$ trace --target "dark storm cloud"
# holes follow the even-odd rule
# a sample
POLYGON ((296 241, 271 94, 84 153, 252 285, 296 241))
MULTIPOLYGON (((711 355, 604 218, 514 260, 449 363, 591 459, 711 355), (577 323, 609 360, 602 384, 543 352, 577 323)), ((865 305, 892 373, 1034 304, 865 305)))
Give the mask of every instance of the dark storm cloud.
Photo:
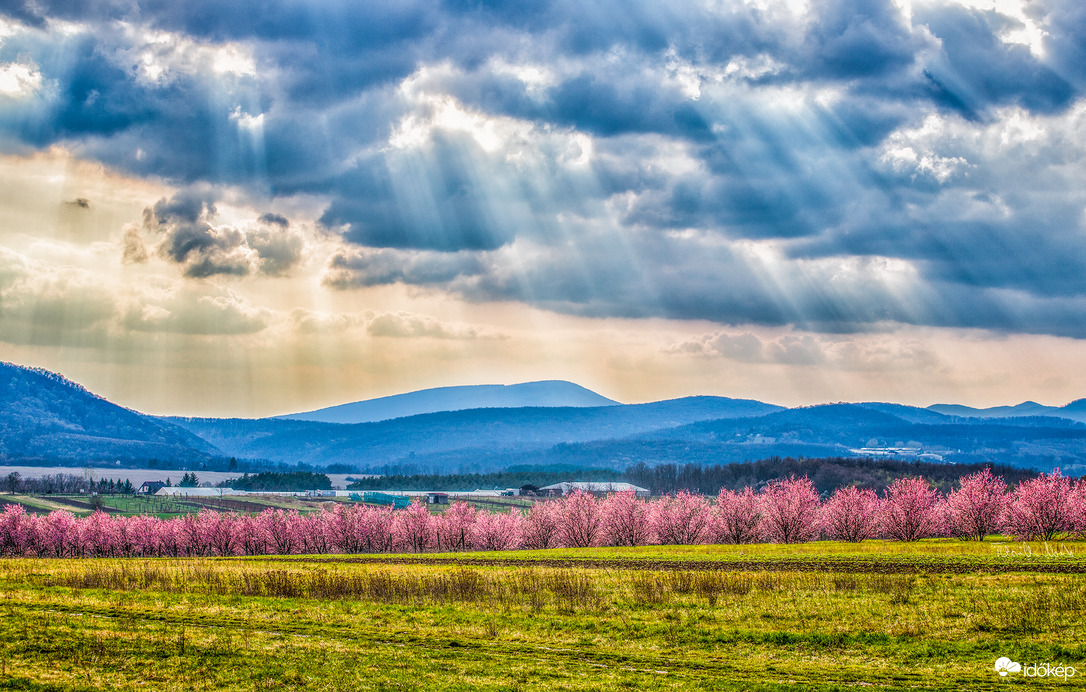
POLYGON ((436 141, 426 166, 427 178, 410 181, 424 196, 421 204, 397 197, 397 185, 381 157, 366 161, 343 177, 337 188, 337 197, 319 220, 324 226, 345 226, 344 237, 351 242, 364 246, 430 249, 449 251, 494 249, 511 240, 514 231, 493 217, 482 194, 482 182, 474 178, 471 162, 463 146, 443 138, 436 141))
POLYGON ((270 276, 284 276, 301 260, 304 247, 304 240, 300 235, 289 231, 289 226, 281 216, 264 214, 260 220, 265 223, 264 227, 248 231, 246 235, 246 243, 257 253, 260 272, 270 276), (269 216, 273 217, 271 223, 266 222, 269 216))
POLYGON ((35 104, 40 110, 21 113, 16 109, 6 109, 0 117, 6 131, 34 145, 44 146, 68 137, 76 138, 98 135, 105 136, 125 130, 153 116, 154 108, 140 88, 132 85, 123 71, 99 54, 93 35, 57 39, 63 48, 56 51, 47 50, 48 39, 43 36, 22 41, 9 39, 0 46, 0 62, 13 61, 32 53, 42 71, 52 82, 50 86, 51 98, 47 104, 35 104))
POLYGON ((940 8, 936 10, 917 11, 916 20, 924 23, 941 42, 943 51, 925 70, 944 105, 957 110, 968 117, 980 117, 992 106, 1010 103, 1020 105, 1035 112, 1051 112, 1064 109, 1077 95, 1074 88, 1051 68, 1039 62, 1024 45, 1008 45, 1000 40, 997 34, 1006 22, 993 13, 983 13, 960 8, 940 8))
MULTIPOLYGON (((652 247, 637 248, 645 263, 639 266, 642 275, 632 276, 628 258, 612 255, 591 257, 592 275, 587 277, 561 255, 544 257, 518 276, 504 276, 490 269, 475 276, 459 276, 446 284, 467 297, 479 300, 520 300, 560 312, 594 317, 617 316, 636 318, 663 315, 674 318, 704 320, 730 325, 753 324, 774 327, 788 325, 823 333, 845 333, 889 330, 895 324, 974 328, 1013 332, 1027 331, 1086 339, 1086 295, 1076 294, 1048 296, 947 280, 931 280, 902 293, 876 260, 827 261, 819 266, 780 267, 771 273, 748 258, 706 248, 652 257, 652 247)), ((413 276, 384 276, 388 282, 410 282, 413 276)))
POLYGON ((173 31, 218 41, 258 38, 268 40, 291 40, 358 45, 388 44, 433 30, 424 20, 429 4, 399 0, 374 1, 361 5, 353 3, 318 3, 293 0, 266 2, 243 0, 227 3, 203 0, 180 3, 163 0, 143 0, 138 3, 88 0, 13 0, 4 4, 3 12, 13 18, 41 28, 49 18, 78 22, 102 22, 119 21, 140 22, 159 30, 173 31))
POLYGON ((923 47, 923 40, 914 35, 892 3, 867 0, 828 0, 818 3, 815 19, 807 36, 808 72, 834 79, 861 78, 876 78, 906 69, 914 62, 917 50, 923 47))
MULTIPOLYGON (((255 227, 241 229, 215 223, 216 208, 212 198, 199 192, 183 191, 144 210, 143 228, 157 245, 157 254, 182 267, 185 276, 192 278, 205 278, 218 275, 246 276, 255 271, 271 276, 285 276, 301 259, 304 248, 304 239, 292 230, 286 217, 272 213, 261 214, 255 227)), ((147 252, 143 238, 135 228, 128 228, 124 240, 124 259, 126 263, 146 262, 147 252)))
POLYGON ((797 176, 790 180, 781 180, 772 176, 761 177, 752 172, 745 175, 741 173, 721 174, 711 177, 702 175, 676 176, 666 182, 662 189, 645 189, 623 217, 625 223, 664 228, 710 228, 728 236, 745 238, 796 237, 819 233, 837 220, 841 210, 833 196, 835 191, 813 177, 797 176))
POLYGON ((5 147, 61 145, 135 174, 156 176, 189 190, 150 208, 144 233, 125 233, 125 261, 139 262, 155 252, 192 277, 289 273, 305 256, 304 239, 285 217, 266 215, 249 228, 218 224, 213 203, 220 185, 251 193, 256 200, 305 193, 329 200, 318 222, 347 243, 326 267, 325 284, 337 288, 402 283, 452 291, 473 300, 517 300, 572 314, 697 319, 850 332, 901 323, 1084 335, 1080 318, 1086 257, 1081 103, 1086 81, 1086 10, 1071 0, 1031 3, 1026 10, 1045 40, 1039 49, 1007 40, 1007 34, 1026 27, 1013 17, 945 2, 918 2, 906 18, 891 0, 834 0, 812 3, 807 16, 740 3, 443 2, 140 2, 47 2, 7 3, 0 12, 25 28, 0 41, 0 65, 29 61, 41 74, 40 87, 0 108, 0 133, 5 147), (253 69, 220 69, 226 49, 243 53, 253 69), (51 19, 69 22, 66 31, 53 30, 51 19))
POLYGON ((337 253, 330 261, 323 283, 333 287, 343 289, 354 287, 401 283, 427 286, 447 284, 465 277, 473 277, 485 272, 484 260, 475 253, 465 252, 456 253, 412 252, 385 249, 381 250, 349 253, 345 252, 337 253))
POLYGON ((1046 28, 1047 33, 1046 44, 1050 64, 1058 74, 1074 84, 1078 93, 1086 86, 1086 5, 1075 0, 1051 0, 1046 6, 1048 20, 1046 28))
POLYGON ((241 251, 245 244, 244 234, 233 228, 216 228, 209 222, 215 214, 214 204, 208 199, 195 195, 179 194, 168 200, 163 199, 144 212, 144 228, 164 238, 157 248, 161 256, 184 267, 184 275, 195 278, 203 278, 216 275, 229 275, 242 276, 250 273, 250 265, 247 257, 241 251))
POLYGON ((145 242, 138 228, 130 226, 124 231, 122 261, 126 264, 142 264, 148 261, 149 255, 145 242))
POLYGON ((650 132, 678 136, 685 139, 711 139, 710 125, 694 105, 675 91, 661 90, 658 84, 636 83, 621 89, 608 79, 598 79, 592 75, 580 75, 555 88, 550 106, 554 122, 603 136, 631 133, 650 132))
POLYGON ((274 213, 268 212, 260 215, 258 219, 260 222, 269 226, 277 226, 283 229, 289 228, 290 224, 289 220, 284 216, 274 213))

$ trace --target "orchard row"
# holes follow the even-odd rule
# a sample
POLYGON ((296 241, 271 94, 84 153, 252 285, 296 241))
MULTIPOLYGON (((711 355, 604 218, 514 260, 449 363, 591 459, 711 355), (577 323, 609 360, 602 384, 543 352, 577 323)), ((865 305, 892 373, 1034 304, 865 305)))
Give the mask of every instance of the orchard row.
POLYGON ((479 511, 464 502, 453 503, 440 515, 418 502, 403 510, 337 503, 331 509, 309 514, 270 509, 258 514, 204 512, 165 520, 149 516, 112 517, 99 511, 82 519, 64 511, 29 516, 19 505, 9 505, 0 516, 0 554, 69 557, 120 556, 175 556, 356 553, 531 549, 620 545, 780 542, 793 543, 824 538, 854 542, 876 537, 904 541, 945 535, 977 540, 994 533, 1025 539, 1086 536, 1086 480, 1066 478, 1057 472, 1022 482, 1010 491, 1003 479, 985 470, 961 479, 959 487, 944 497, 919 478, 899 479, 882 494, 846 486, 823 501, 808 478, 789 478, 770 483, 759 492, 722 490, 714 500, 685 492, 653 500, 640 500, 631 493, 618 493, 602 498, 579 492, 563 499, 537 502, 529 509, 505 514, 479 511))

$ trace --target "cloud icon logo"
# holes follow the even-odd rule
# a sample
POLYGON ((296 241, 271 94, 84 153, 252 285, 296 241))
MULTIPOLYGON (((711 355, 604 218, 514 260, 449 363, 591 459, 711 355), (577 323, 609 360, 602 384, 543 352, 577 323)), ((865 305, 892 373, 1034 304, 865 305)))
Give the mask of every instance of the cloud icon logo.
POLYGON ((1010 673, 1017 673, 1021 672, 1021 665, 1006 657, 1002 657, 996 660, 994 668, 1001 677, 1005 677, 1010 673))

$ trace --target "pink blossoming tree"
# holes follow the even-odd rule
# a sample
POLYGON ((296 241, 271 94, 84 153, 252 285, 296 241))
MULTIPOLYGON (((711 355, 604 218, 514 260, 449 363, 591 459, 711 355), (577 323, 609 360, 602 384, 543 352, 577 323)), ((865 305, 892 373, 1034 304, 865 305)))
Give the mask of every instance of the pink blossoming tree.
POLYGON ((983 540, 986 535, 999 533, 1008 498, 1006 482, 1000 477, 992 475, 990 469, 986 469, 962 478, 958 489, 951 492, 946 499, 946 517, 947 531, 952 535, 975 540, 983 540))
POLYGON ((603 500, 600 507, 607 544, 618 546, 637 546, 649 544, 652 540, 652 529, 649 504, 636 498, 635 492, 621 492, 611 494, 603 500))
POLYGON ((438 549, 444 551, 459 551, 468 549, 471 545, 473 528, 477 520, 478 513, 474 506, 462 501, 451 503, 442 514, 434 517, 434 529, 438 549))
POLYGON ((599 501, 593 495, 577 490, 557 504, 557 526, 560 543, 566 547, 586 547, 598 544, 602 537, 603 524, 599 501))
POLYGON ((482 512, 478 514, 473 525, 470 538, 472 547, 482 550, 508 550, 519 547, 524 521, 518 510, 513 510, 509 513, 498 513, 482 512))
POLYGON ((888 486, 885 496, 879 501, 879 521, 882 534, 888 538, 901 541, 915 541, 927 536, 937 535, 941 530, 936 504, 938 499, 937 493, 921 478, 901 478, 888 486))
POLYGON ((1071 513, 1070 530, 1077 539, 1086 539, 1086 478, 1080 477, 1074 484, 1071 505, 1071 513))
POLYGON ((790 478, 771 482, 762 493, 763 509, 762 531, 771 541, 779 543, 793 543, 813 540, 819 534, 821 502, 817 492, 809 478, 790 478))
POLYGON ((752 543, 762 538, 760 533, 763 517, 763 501, 749 486, 738 493, 722 488, 717 496, 715 517, 712 528, 714 539, 724 543, 737 544, 752 543))
POLYGON ((675 495, 659 499, 654 504, 651 516, 653 529, 658 541, 663 544, 682 545, 693 545, 701 542, 709 535, 712 513, 709 504, 702 496, 692 494, 686 491, 681 491, 675 495))
POLYGON ((525 515, 521 538, 523 547, 529 549, 544 549, 556 547, 560 539, 558 523, 559 502, 544 501, 535 502, 525 515))
POLYGON ((823 507, 822 518, 823 531, 828 538, 852 542, 858 542, 876 536, 878 529, 878 496, 873 490, 849 486, 836 490, 823 507))
POLYGON ((424 552, 433 548, 436 543, 436 534, 434 526, 434 521, 426 505, 416 499, 407 509, 401 510, 396 514, 393 530, 396 537, 395 545, 400 549, 412 552, 424 552))
POLYGON ((1004 530, 1020 540, 1051 540, 1062 533, 1071 531, 1075 522, 1074 515, 1074 488, 1071 480, 1057 470, 1049 474, 1042 474, 1036 478, 1022 482, 1013 490, 1004 515, 1004 530))

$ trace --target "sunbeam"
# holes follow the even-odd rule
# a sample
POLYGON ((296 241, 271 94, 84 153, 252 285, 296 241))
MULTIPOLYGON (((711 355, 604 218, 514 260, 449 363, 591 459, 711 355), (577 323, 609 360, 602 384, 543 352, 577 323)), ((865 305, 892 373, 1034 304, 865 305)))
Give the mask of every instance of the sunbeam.
POLYGON ((147 411, 193 415, 269 415, 445 384, 575 378, 632 402, 705 392, 810 404, 829 397, 988 403, 1000 399, 1072 400, 1085 392, 1086 334, 1086 110, 1082 11, 1056 0, 836 0, 832 2, 700 2, 677 5, 548 5, 269 3, 259 11, 200 1, 169 5, 12 3, 0 10, 0 357, 63 371, 147 411))

